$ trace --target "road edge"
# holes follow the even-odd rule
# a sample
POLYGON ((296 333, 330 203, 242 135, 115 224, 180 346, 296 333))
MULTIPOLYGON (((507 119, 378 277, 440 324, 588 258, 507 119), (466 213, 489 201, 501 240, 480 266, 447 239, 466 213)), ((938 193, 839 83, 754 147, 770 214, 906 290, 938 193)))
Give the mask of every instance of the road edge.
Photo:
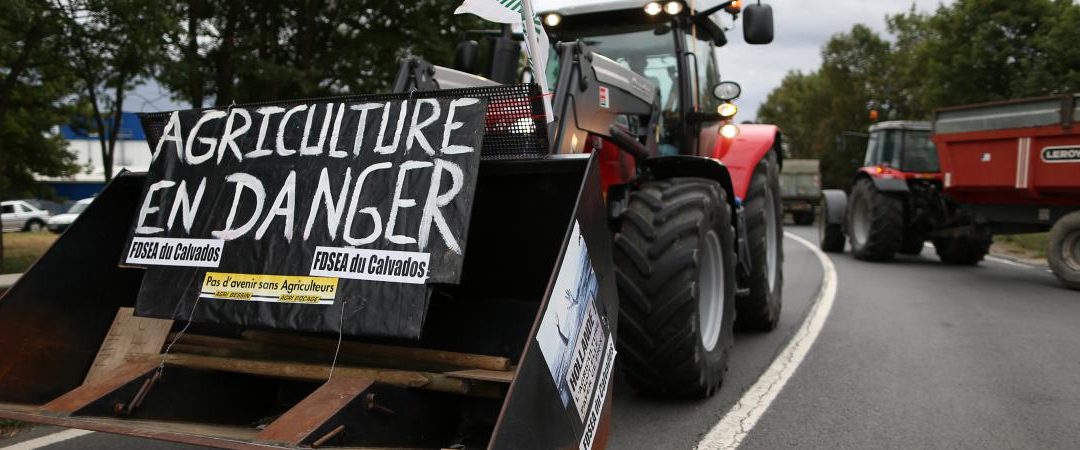
POLYGON ((789 232, 784 232, 785 236, 790 238, 807 248, 816 255, 823 269, 822 282, 818 294, 799 328, 783 349, 750 388, 746 390, 735 405, 705 434, 695 447, 701 449, 730 449, 738 447, 761 418, 805 358, 821 331, 833 306, 836 297, 838 277, 831 259, 814 244, 804 238, 789 232))

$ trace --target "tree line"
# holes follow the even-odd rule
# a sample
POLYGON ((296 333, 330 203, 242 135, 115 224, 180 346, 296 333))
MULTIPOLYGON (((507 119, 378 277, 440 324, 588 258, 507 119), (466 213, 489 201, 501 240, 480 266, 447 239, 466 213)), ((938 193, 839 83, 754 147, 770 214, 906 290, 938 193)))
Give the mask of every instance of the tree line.
POLYGON ((355 93, 385 92, 402 58, 413 53, 439 64, 448 64, 464 28, 475 28, 479 21, 470 17, 451 15, 458 0, 421 0, 406 2, 382 0, 5 0, 0 3, 0 199, 50 196, 50 191, 34 178, 70 176, 82 169, 55 128, 68 123, 100 141, 106 181, 110 179, 122 112, 131 105, 133 88, 154 79, 176 100, 196 108, 273 99, 295 99, 355 93))
POLYGON ((960 0, 931 12, 908 11, 885 17, 889 36, 884 37, 862 24, 832 37, 822 48, 822 63, 818 69, 807 73, 796 71, 788 73, 778 88, 772 90, 758 112, 759 121, 780 125, 792 157, 821 159, 822 185, 828 188, 847 188, 857 167, 861 164, 866 141, 845 132, 865 132, 873 122, 870 111, 877 111, 878 120, 929 120, 934 109, 946 106, 1080 91, 1080 5, 1071 0, 960 0))

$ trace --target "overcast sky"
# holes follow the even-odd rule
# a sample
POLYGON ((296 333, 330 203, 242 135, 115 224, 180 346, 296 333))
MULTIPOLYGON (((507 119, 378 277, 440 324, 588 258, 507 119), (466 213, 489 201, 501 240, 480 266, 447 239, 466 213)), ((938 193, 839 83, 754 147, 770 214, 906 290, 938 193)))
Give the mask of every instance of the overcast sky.
MULTIPOLYGON (((758 107, 770 91, 779 85, 784 75, 791 70, 813 71, 820 65, 820 48, 832 35, 850 30, 855 23, 863 23, 885 35, 886 31, 885 22, 886 15, 905 11, 914 4, 919 11, 933 11, 944 0, 765 0, 773 6, 775 23, 775 39, 772 44, 761 46, 750 46, 743 41, 740 23, 729 34, 729 44, 719 50, 722 79, 737 81, 743 88, 743 95, 738 103, 741 109, 739 116, 741 121, 755 118, 758 107)), ((124 109, 131 111, 159 111, 187 107, 170 100, 168 94, 154 82, 137 88, 124 109)))
POLYGON ((770 45, 750 46, 742 40, 741 23, 728 33, 729 44, 719 50, 721 75, 723 79, 739 82, 743 89, 743 95, 737 103, 740 107, 739 121, 755 118, 757 110, 770 91, 778 86, 787 72, 794 70, 814 71, 821 63, 820 48, 832 35, 850 30, 854 24, 863 23, 885 36, 886 32, 885 16, 906 11, 914 4, 918 11, 933 11, 942 3, 952 3, 948 0, 766 0, 774 9, 775 39, 770 45))

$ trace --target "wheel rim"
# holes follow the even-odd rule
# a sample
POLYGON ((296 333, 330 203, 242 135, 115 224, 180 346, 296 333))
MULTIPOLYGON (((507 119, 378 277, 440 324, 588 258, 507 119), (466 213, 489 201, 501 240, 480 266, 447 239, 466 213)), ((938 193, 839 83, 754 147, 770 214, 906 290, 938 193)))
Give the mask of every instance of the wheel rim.
POLYGON ((776 207, 774 195, 772 189, 766 189, 765 193, 766 209, 765 226, 766 224, 766 254, 768 285, 770 292, 774 289, 775 285, 777 266, 778 243, 777 234, 778 234, 776 212, 776 207))
POLYGON ((30 231, 37 232, 35 231, 40 231, 42 227, 40 224, 35 222, 35 223, 30 224, 30 228, 29 226, 30 231))
POLYGON ((868 200, 859 198, 859 201, 854 202, 855 209, 852 213, 852 235, 856 245, 860 246, 865 243, 868 237, 870 226, 868 200))
POLYGON ((1080 229, 1067 234, 1062 243, 1062 260, 1072 271, 1080 271, 1080 229))
POLYGON ((705 349, 710 351, 716 346, 722 327, 722 322, 724 311, 724 273, 721 248, 719 240, 714 231, 709 231, 705 236, 701 253, 700 268, 698 284, 698 313, 701 339, 705 349))

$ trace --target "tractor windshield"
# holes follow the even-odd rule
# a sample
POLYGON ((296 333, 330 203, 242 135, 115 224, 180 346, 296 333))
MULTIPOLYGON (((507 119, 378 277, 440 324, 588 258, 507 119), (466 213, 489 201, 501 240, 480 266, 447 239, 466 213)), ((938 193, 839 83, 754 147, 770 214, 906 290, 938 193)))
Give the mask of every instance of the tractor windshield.
POLYGON ((938 159, 935 147, 930 137, 930 132, 926 130, 896 129, 887 129, 873 132, 870 137, 864 166, 869 166, 881 164, 887 165, 906 172, 935 172, 939 171, 938 159))
POLYGON ((605 56, 644 76, 658 86, 660 93, 661 116, 659 127, 661 131, 659 150, 664 154, 678 154, 678 139, 663 125, 675 123, 678 119, 679 104, 677 59, 675 53, 675 43, 671 28, 668 24, 626 27, 593 27, 580 30, 560 30, 558 37, 560 41, 569 42, 579 39, 583 41, 595 52, 605 56))
POLYGON ((928 131, 909 131, 905 133, 904 151, 900 167, 902 171, 911 172, 939 172, 939 164, 936 149, 928 131))

